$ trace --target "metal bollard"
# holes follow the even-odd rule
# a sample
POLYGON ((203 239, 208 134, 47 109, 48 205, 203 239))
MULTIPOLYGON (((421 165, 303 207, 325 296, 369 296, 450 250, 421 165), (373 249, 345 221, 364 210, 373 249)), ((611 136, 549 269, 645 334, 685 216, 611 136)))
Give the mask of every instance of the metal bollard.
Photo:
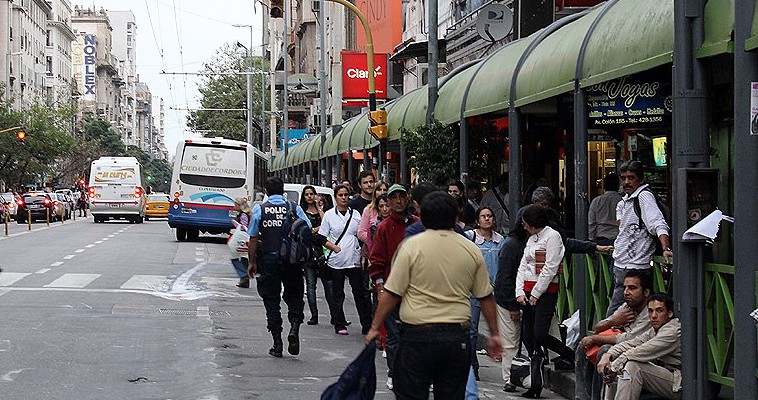
POLYGON ((60 220, 62 224, 64 224, 65 216, 65 210, 61 210, 60 216, 60 220))
POLYGON ((31 210, 27 210, 28 212, 28 217, 27 221, 28 225, 28 230, 30 230, 32 229, 32 225, 31 210))
POLYGON ((5 225, 4 234, 5 236, 9 236, 9 232, 8 229, 9 229, 8 225, 9 217, 8 212, 5 213, 4 224, 5 225))
POLYGON ((48 228, 50 225, 50 209, 48 208, 46 208, 46 221, 48 228))

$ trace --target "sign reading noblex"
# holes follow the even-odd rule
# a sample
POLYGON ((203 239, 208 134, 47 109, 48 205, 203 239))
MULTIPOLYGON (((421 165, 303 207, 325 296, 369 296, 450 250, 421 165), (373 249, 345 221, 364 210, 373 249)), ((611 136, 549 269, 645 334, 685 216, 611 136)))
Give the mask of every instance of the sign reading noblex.
MULTIPOLYGON (((343 100, 355 100, 368 99, 368 85, 367 56, 365 53, 360 53, 345 51, 341 52, 342 62, 343 100)), ((376 99, 387 99, 387 63, 388 55, 384 53, 374 53, 374 70, 376 99)))
POLYGON ((588 118, 590 127, 604 127, 616 125, 635 126, 662 123, 670 123, 673 103, 671 79, 670 74, 640 74, 627 76, 614 80, 590 86, 587 91, 588 109, 589 113, 588 118))
POLYGON ((72 45, 72 59, 75 77, 78 89, 84 101, 96 101, 96 86, 97 82, 96 63, 96 36, 93 34, 84 33, 79 35, 72 45))

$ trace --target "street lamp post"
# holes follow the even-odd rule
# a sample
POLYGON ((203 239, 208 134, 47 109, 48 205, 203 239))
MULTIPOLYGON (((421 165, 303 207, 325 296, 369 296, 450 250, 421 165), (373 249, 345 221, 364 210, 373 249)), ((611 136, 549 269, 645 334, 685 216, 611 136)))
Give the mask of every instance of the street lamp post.
POLYGON ((246 48, 249 58, 249 73, 246 77, 247 89, 247 120, 246 143, 254 144, 252 133, 253 128, 252 119, 253 108, 252 101, 252 88, 253 84, 252 80, 253 64, 253 54, 252 50, 253 46, 253 26, 249 24, 234 24, 233 27, 247 27, 250 31, 250 47, 246 48))

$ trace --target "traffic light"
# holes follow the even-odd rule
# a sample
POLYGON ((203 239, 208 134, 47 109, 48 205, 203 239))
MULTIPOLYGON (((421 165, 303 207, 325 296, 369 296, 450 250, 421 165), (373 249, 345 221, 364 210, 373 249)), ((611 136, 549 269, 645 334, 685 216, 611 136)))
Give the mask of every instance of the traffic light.
POLYGON ((147 180, 150 181, 152 181, 152 176, 148 174, 147 176, 147 180))
POLYGON ((387 118, 387 114, 386 110, 382 108, 382 109, 374 111, 369 112, 368 116, 370 123, 369 131, 372 136, 376 139, 380 140, 388 138, 387 118))
POLYGON ((284 0, 270 0, 270 6, 269 4, 270 13, 270 17, 273 18, 283 18, 284 16, 284 0))
POLYGON ((26 137, 26 135, 25 131, 21 130, 20 130, 16 133, 17 139, 21 141, 24 141, 26 137))

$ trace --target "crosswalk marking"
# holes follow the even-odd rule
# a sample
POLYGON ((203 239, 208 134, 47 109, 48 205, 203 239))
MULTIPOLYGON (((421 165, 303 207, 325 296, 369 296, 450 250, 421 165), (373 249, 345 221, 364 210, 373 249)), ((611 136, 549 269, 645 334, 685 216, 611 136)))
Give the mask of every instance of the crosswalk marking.
POLYGON ((151 291, 161 290, 165 281, 167 277, 160 275, 133 275, 128 281, 121 285, 120 289, 128 290, 153 290, 151 291))
POLYGON ((88 285, 96 279, 102 275, 100 274, 86 274, 68 273, 70 274, 65 274, 44 287, 49 287, 78 288, 83 288, 88 285))
POLYGON ((29 273, 20 273, 8 272, 4 272, 0 274, 0 287, 5 287, 13 285, 16 282, 31 274, 29 273))

